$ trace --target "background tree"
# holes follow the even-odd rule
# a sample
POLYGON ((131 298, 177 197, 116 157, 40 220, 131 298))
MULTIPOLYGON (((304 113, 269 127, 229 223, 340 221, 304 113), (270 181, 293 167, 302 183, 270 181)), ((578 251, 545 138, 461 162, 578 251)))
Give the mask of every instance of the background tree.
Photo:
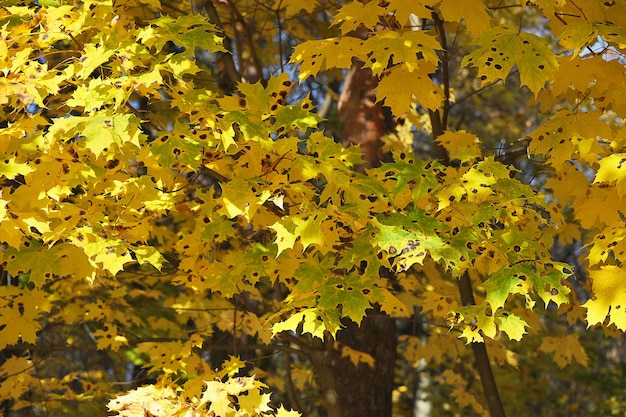
POLYGON ((6 415, 145 415, 411 416, 417 400, 430 406, 429 415, 577 415, 615 415, 625 409, 623 353, 624 257, 624 46, 626 42, 626 4, 591 0, 548 2, 422 0, 377 2, 230 1, 190 3, 143 1, 69 1, 4 2, 0 11, 1 175, 0 401, 6 415))

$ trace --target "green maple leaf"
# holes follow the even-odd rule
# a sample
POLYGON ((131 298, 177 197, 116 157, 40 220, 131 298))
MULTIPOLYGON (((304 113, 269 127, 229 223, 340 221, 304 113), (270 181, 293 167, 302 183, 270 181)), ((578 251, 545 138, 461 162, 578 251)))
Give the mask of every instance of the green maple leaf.
POLYGON ((528 325, 525 320, 514 314, 508 313, 504 314, 497 318, 498 326, 498 330, 499 330, 507 334, 510 339, 513 340, 520 341, 526 332, 525 328, 529 326, 528 325))
POLYGON ((333 310, 340 306, 342 316, 347 317, 359 324, 364 316, 367 309, 371 308, 371 304, 369 300, 373 285, 355 272, 346 276, 335 276, 324 281, 319 290, 319 308, 326 310, 333 310))
POLYGON ((314 217, 300 218, 296 217, 292 219, 296 227, 293 233, 300 238, 304 250, 313 244, 323 246, 325 241, 322 225, 323 218, 320 216, 312 216, 314 217))
POLYGON ((192 138, 183 134, 178 134, 168 132, 160 134, 151 144, 151 148, 153 153, 158 159, 163 166, 172 166, 175 164, 188 167, 193 167, 197 166, 202 154, 199 142, 192 138))
POLYGON ((263 119, 273 112, 272 106, 278 103, 279 100, 285 101, 292 84, 287 73, 283 73, 277 76, 272 77, 268 80, 266 86, 260 82, 254 83, 242 83, 238 85, 238 88, 245 98, 245 108, 254 114, 259 115, 263 119))
POLYGON ((490 305, 493 311, 495 311, 504 306, 507 299, 510 294, 519 294, 526 295, 533 291, 542 298, 546 306, 552 301, 558 306, 569 301, 567 295, 571 290, 561 282, 567 276, 563 272, 540 270, 529 263, 521 263, 511 266, 507 266, 502 268, 497 272, 489 277, 482 285, 487 293, 486 300, 490 305))
POLYGON ((37 287, 43 285, 47 280, 51 280, 60 270, 64 269, 63 261, 67 262, 67 259, 63 259, 62 250, 59 246, 53 246, 49 248, 43 246, 39 241, 33 239, 24 243, 22 247, 18 250, 12 248, 7 250, 3 258, 8 261, 7 270, 14 276, 29 272, 29 281, 34 283, 37 287))
POLYGON ((310 104, 306 103, 300 103, 299 105, 279 106, 272 115, 275 120, 274 128, 278 130, 282 127, 288 128, 295 127, 303 131, 309 128, 315 128, 321 120, 316 114, 311 112, 310 104))
POLYGON ((551 79, 558 66, 555 55, 548 46, 547 42, 534 34, 522 32, 502 26, 496 26, 484 32, 478 41, 480 47, 463 58, 462 66, 470 65, 478 68, 478 75, 483 85, 506 78, 515 64, 519 70, 521 84, 528 86, 535 95, 544 87, 546 82, 551 79))
POLYGON ((382 176, 388 180, 394 179, 396 183, 392 190, 391 195, 395 197, 408 188, 411 189, 413 200, 417 201, 431 193, 438 184, 438 181, 432 169, 440 167, 436 162, 430 162, 419 160, 409 160, 383 164, 378 170, 382 176))
POLYGON ((159 31, 154 31, 146 30, 142 32, 139 38, 145 46, 155 47, 159 50, 164 46, 167 41, 171 41, 177 45, 184 47, 189 54, 193 54, 197 48, 213 52, 227 52, 222 44, 222 38, 217 33, 218 31, 216 27, 208 22, 206 18, 197 14, 192 14, 179 17, 175 19, 169 16, 162 16, 157 19, 150 22, 153 25, 158 27, 159 31))
POLYGON ((543 301, 546 307, 552 301, 558 306, 569 302, 568 294, 572 291, 562 282, 566 277, 572 273, 568 274, 562 271, 570 266, 567 265, 554 263, 555 266, 563 265, 561 271, 555 270, 531 274, 529 277, 535 291, 543 301))
POLYGON ((486 313, 487 306, 485 302, 479 305, 471 305, 457 308, 453 313, 458 313, 461 315, 463 322, 467 324, 459 338, 465 338, 467 344, 477 342, 484 342, 484 337, 494 338, 497 332, 494 315, 486 313))
POLYGON ((139 121, 134 115, 126 114, 113 114, 107 111, 93 113, 89 116, 73 116, 65 118, 59 118, 55 119, 47 134, 48 137, 60 138, 64 138, 76 136, 83 138, 85 147, 93 152, 97 158, 106 151, 110 150, 115 145, 121 150, 126 143, 132 144, 134 148, 139 148, 141 134, 139 121))
POLYGON ((490 305, 493 312, 504 306, 507 299, 510 294, 525 294, 529 287, 526 281, 527 274, 533 271, 526 265, 516 265, 512 267, 506 267, 489 277, 482 285, 487 293, 486 300, 490 305))
POLYGON ((293 276, 298 281, 292 290, 292 294, 298 296, 304 295, 307 296, 316 292, 321 285, 326 281, 329 270, 333 267, 331 259, 327 256, 316 262, 304 262, 299 265, 293 276))
MULTIPOLYGON (((274 271, 280 269, 280 260, 272 259, 270 254, 271 250, 268 248, 259 244, 253 244, 245 253, 231 252, 225 255, 221 261, 216 263, 214 270, 210 271, 211 277, 210 284, 212 289, 217 292, 221 292, 224 296, 229 297, 241 291, 236 289, 238 286, 242 288, 249 285, 248 283, 257 284, 261 277, 274 277, 278 274, 274 271)), ((281 270, 282 273, 288 273, 287 270, 281 270)))

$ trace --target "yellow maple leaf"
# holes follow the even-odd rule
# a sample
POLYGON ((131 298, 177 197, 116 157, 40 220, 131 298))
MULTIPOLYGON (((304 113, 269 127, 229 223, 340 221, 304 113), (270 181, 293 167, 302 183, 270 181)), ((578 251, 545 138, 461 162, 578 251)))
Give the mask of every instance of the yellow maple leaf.
POLYGON ((346 345, 340 345, 336 341, 336 348, 339 348, 341 351, 341 355, 343 358, 347 358, 356 366, 363 364, 373 367, 375 363, 375 359, 370 354, 351 348, 346 345))
POLYGON ((455 132, 447 131, 435 140, 447 149, 451 160, 459 159, 462 163, 480 155, 479 142, 478 138, 473 134, 463 130, 455 132))
POLYGON ((482 86, 500 79, 504 80, 516 64, 519 70, 521 84, 528 86, 536 96, 547 81, 553 78, 553 73, 559 67, 554 53, 549 48, 549 44, 536 35, 501 26, 496 26, 484 32, 479 39, 480 47, 463 58, 462 66, 470 65, 478 68, 478 75, 482 86))
MULTIPOLYGON (((409 31, 405 32, 387 31, 376 32, 362 44, 362 51, 367 51, 367 58, 364 68, 371 68, 373 75, 379 75, 388 68, 390 62, 401 63, 407 66, 405 70, 410 72, 416 70, 425 62, 427 62, 436 66, 440 60, 435 50, 441 49, 441 46, 435 37, 422 31, 409 31)), ((399 85, 406 86, 411 84, 403 84, 397 83, 396 87, 399 85)), ((430 71, 422 75, 426 76, 430 71)), ((429 71, 431 67, 426 67, 429 71)))
POLYGON ((322 223, 323 219, 316 216, 312 217, 309 217, 305 219, 298 218, 294 218, 293 221, 296 226, 294 234, 299 237, 304 250, 313 244, 324 246, 325 238, 322 228, 322 223))
POLYGON ((545 336, 539 349, 544 352, 549 353, 554 353, 554 360, 560 368, 563 368, 574 360, 585 367, 588 366, 588 360, 587 355, 583 347, 580 343, 578 336, 573 334, 554 337, 545 336))
POLYGON ((614 188, 605 186, 605 184, 594 184, 587 188, 584 201, 573 203, 574 209, 582 227, 588 229, 605 224, 609 224, 621 221, 621 216, 620 212, 623 211, 624 201, 616 195, 614 188))
POLYGON ((106 325, 101 329, 96 330, 93 334, 97 339, 97 346, 98 350, 110 349, 113 351, 118 351, 120 347, 124 346, 128 344, 128 340, 124 335, 120 335, 118 332, 117 326, 112 326, 106 325))
POLYGON ((610 183, 615 181, 615 188, 619 196, 623 198, 626 193, 626 153, 619 153, 610 155, 598 161, 599 166, 594 183, 608 182, 610 183))
POLYGON ((291 0, 275 0, 272 6, 272 10, 273 9, 285 8, 284 16, 280 16, 288 18, 297 14, 303 10, 307 13, 312 13, 318 5, 318 1, 314 0, 313 1, 291 0))
POLYGON ((301 414, 295 411, 285 409, 282 405, 276 410, 276 412, 275 417, 299 417, 302 415, 301 414))
POLYGON ((49 302, 47 293, 37 289, 29 290, 16 287, 4 287, 2 291, 3 296, 0 300, 0 350, 9 344, 17 343, 20 340, 26 343, 36 343, 36 334, 40 329, 40 324, 37 320, 42 313, 50 310, 49 302))
POLYGON ((532 139, 529 148, 530 154, 541 154, 549 156, 549 162, 555 167, 559 167, 572 159, 572 154, 576 153, 576 158, 586 160, 591 163, 595 163, 597 159, 597 154, 602 152, 601 148, 596 139, 597 136, 610 140, 613 136, 610 126, 601 120, 601 112, 573 112, 565 110, 559 112, 549 121, 529 135, 532 139))
MULTIPOLYGON (((410 21, 411 15, 421 18, 430 19, 432 18, 433 8, 440 0, 389 0, 386 9, 393 12, 399 23, 403 25, 410 21)), ((413 30, 420 29, 414 27, 413 30)))
POLYGON ((273 409, 269 405, 271 394, 269 393, 262 394, 259 389, 253 389, 248 391, 247 395, 240 395, 238 398, 238 403, 240 412, 246 415, 263 415, 273 409))
POLYGON ((10 158, 0 161, 0 176, 4 176, 8 179, 13 179, 19 175, 27 175, 36 170, 27 163, 23 163, 17 162, 15 156, 14 158, 10 158))
POLYGON ((589 246, 589 253, 587 257, 589 261, 590 265, 595 265, 605 261, 611 254, 618 260, 623 262, 626 254, 626 231, 622 222, 621 221, 614 224, 607 226, 594 236, 589 246))
POLYGON ((353 57, 358 56, 357 50, 361 47, 363 41, 357 38, 346 36, 341 38, 333 38, 308 41, 300 44, 295 47, 290 62, 295 63, 302 63, 298 77, 301 81, 312 75, 316 75, 320 72, 332 68, 351 68, 353 57))
POLYGON ((589 273, 592 280, 592 291, 593 297, 583 305, 587 310, 587 319, 588 327, 598 323, 603 323, 608 316, 609 318, 608 324, 613 324, 621 330, 626 331, 626 269, 613 265, 608 265, 595 270, 590 270, 589 273))
POLYGON ((110 400, 106 407, 111 411, 117 412, 119 417, 132 417, 149 415, 156 416, 165 416, 182 415, 186 412, 180 410, 187 407, 186 403, 180 399, 172 388, 153 385, 147 385, 125 393, 110 400))
POLYGON ((276 232, 276 239, 274 243, 278 246, 277 257, 286 249, 292 249, 295 243, 297 236, 285 228, 280 222, 277 222, 272 225, 268 227, 272 229, 276 232))
POLYGON ((371 2, 364 4, 355 1, 347 4, 340 8, 337 14, 335 15, 333 24, 337 25, 341 23, 341 30, 343 34, 345 34, 356 29, 361 25, 363 25, 367 28, 373 28, 379 23, 379 16, 385 15, 385 9, 379 6, 377 2, 371 2))
POLYGON ((223 362, 221 366, 221 369, 218 374, 218 377, 222 378, 229 377, 234 377, 240 370, 246 366, 245 362, 241 361, 241 360, 238 356, 230 355, 228 359, 223 362))
POLYGON ((443 16, 446 21, 453 21, 457 22, 464 21, 469 33, 476 37, 480 36, 483 32, 490 28, 490 22, 491 18, 485 8, 485 4, 483 0, 465 0, 461 1, 455 0, 443 0, 439 7, 443 16))
POLYGON ((384 72, 383 76, 376 88, 376 95, 380 100, 384 100, 384 104, 390 108, 395 115, 400 116, 411 111, 411 106, 415 99, 423 108, 434 110, 439 107, 443 99, 443 94, 440 87, 434 84, 432 80, 429 76, 430 72, 435 70, 434 66, 430 64, 421 63, 419 70, 412 71, 408 66, 403 64, 394 67, 384 72), (404 88, 397 88, 400 84, 404 88))
POLYGON ((253 378, 249 377, 236 377, 225 382, 219 381, 205 381, 206 387, 201 399, 201 404, 210 404, 209 408, 209 412, 213 412, 215 416, 228 416, 233 415, 234 407, 229 396, 237 396, 244 392, 255 388, 255 382, 253 378))
POLYGON ((90 227, 81 227, 75 229, 69 239, 76 246, 82 249, 89 258, 92 264, 101 264, 103 269, 107 270, 114 275, 121 271, 126 263, 134 261, 128 251, 128 244, 120 239, 108 239, 104 238, 97 233, 90 227))

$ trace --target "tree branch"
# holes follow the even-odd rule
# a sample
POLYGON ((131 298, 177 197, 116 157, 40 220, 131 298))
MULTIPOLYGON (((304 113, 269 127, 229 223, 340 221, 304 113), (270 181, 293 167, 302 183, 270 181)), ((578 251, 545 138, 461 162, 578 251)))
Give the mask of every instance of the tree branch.
POLYGON ((230 81, 230 84, 234 87, 240 81, 241 77, 235 65, 232 53, 232 47, 230 38, 226 36, 221 20, 218 13, 211 0, 204 1, 204 6, 209 16, 210 21, 214 24, 221 30, 225 37, 223 42, 227 53, 223 53, 220 59, 223 62, 225 71, 230 81))
MULTIPOLYGON (((484 343, 472 343, 472 348, 480 378, 487 402, 491 417, 505 417, 505 413, 503 407, 492 370, 487 351, 484 343)), ((471 305, 475 305, 475 301, 469 275, 466 271, 458 280, 458 285, 463 306, 471 305)))
POLYGON ((285 352, 284 356, 285 376, 285 385, 286 389, 291 405, 293 409, 301 414, 303 414, 301 405, 298 398, 293 382, 291 371, 292 364, 291 359, 289 352, 285 352))
MULTIPOLYGON (((433 12, 432 16, 439 38, 443 50, 441 54, 441 63, 442 81, 444 92, 444 97, 443 106, 434 111, 429 110, 429 116, 431 123, 433 138, 435 139, 443 134, 447 129, 447 122, 450 105, 449 97, 450 89, 447 44, 445 30, 443 26, 443 22, 437 14, 433 12)), ((435 141, 435 155, 438 160, 446 166, 450 162, 447 150, 435 141)))
POLYGON ((441 117, 441 127, 443 131, 447 130, 447 124, 450 107, 450 90, 449 67, 449 54, 445 30, 442 19, 435 13, 433 13, 433 18, 437 32, 439 36, 440 42, 442 49, 442 59, 441 68, 443 81, 444 99, 441 117))

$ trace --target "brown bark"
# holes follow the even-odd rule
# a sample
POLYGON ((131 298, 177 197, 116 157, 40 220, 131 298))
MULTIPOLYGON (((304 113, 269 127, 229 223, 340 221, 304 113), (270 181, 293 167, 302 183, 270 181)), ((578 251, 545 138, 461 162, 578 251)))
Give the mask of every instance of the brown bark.
MULTIPOLYGON (((325 365, 332 368, 332 381, 323 381, 322 373, 328 372, 328 367, 320 369, 316 368, 316 375, 326 395, 336 393, 336 403, 329 404, 329 400, 334 400, 332 394, 326 400, 329 417, 361 417, 366 416, 391 417, 393 382, 397 343, 396 322, 376 308, 370 310, 359 326, 352 321, 344 323, 346 327, 337 333, 339 345, 327 350, 324 357, 325 365), (363 363, 355 366, 349 358, 341 356, 341 345, 371 355, 375 361, 373 367, 363 363), (342 412, 337 411, 338 406, 342 412)), ((375 89, 379 81, 368 68, 363 68, 363 62, 354 58, 352 67, 347 75, 338 102, 341 141, 345 145, 360 144, 364 157, 364 167, 377 166, 387 158, 382 149, 382 136, 393 131, 396 123, 389 109, 376 100, 375 89)), ((352 35, 367 38, 367 30, 359 30, 352 35)))
MULTIPOLYGON (((491 417, 506 417, 501 399, 500 398, 498 388, 494 377, 485 344, 476 342, 471 344, 477 368, 483 388, 489 411, 491 417)), ((475 301, 469 275, 466 271, 458 280, 458 285, 463 305, 475 305, 475 301)))
MULTIPOLYGON (((347 358, 336 358, 334 369, 337 391, 344 410, 344 417, 357 417, 368 416, 391 417, 394 369, 396 356, 397 340, 395 320, 376 310, 371 310, 358 328, 355 323, 351 323, 337 335, 339 342, 356 350, 367 353, 375 359, 374 367, 363 363, 356 366, 347 358)), ((335 355, 341 355, 341 351, 335 351, 335 355)))
POLYGON ((377 166, 385 157, 382 148, 381 136, 393 131, 395 123, 389 109, 383 106, 381 102, 376 102, 375 89, 379 82, 369 68, 362 68, 363 62, 355 59, 351 68, 346 77, 342 91, 340 95, 338 104, 341 140, 345 146, 352 144, 360 144, 363 153, 366 166, 377 166))
POLYGON ((367 416, 390 417, 392 410, 392 396, 397 340, 395 320, 387 316, 378 309, 372 309, 359 326, 352 322, 346 322, 346 327, 337 334, 338 345, 329 339, 315 350, 311 357, 317 381, 322 390, 328 417, 358 417, 367 416), (347 346, 355 350, 371 355, 375 361, 373 366, 363 363, 356 365, 352 363, 348 357, 342 357, 341 346, 347 346))

